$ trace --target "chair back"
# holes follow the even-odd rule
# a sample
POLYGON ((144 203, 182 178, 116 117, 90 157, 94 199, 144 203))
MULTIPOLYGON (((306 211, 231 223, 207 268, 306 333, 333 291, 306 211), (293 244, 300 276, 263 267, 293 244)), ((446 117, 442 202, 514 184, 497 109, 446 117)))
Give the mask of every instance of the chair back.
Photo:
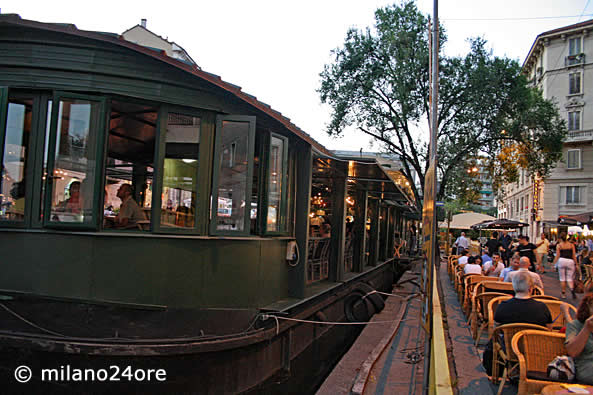
POLYGON ((549 300, 554 300, 558 301, 560 300, 556 297, 549 295, 534 295, 533 298, 540 301, 549 300))
MULTIPOLYGON (((545 304, 548 308, 550 312, 553 321, 552 325, 553 329, 560 329, 565 326, 570 321, 565 318, 560 306, 566 303, 558 300, 540 299, 538 300, 545 304)), ((571 309, 576 317, 577 309, 573 306, 569 304, 566 304, 570 311, 571 309)))
POLYGON ((477 284, 483 281, 488 281, 490 277, 481 275, 473 274, 475 275, 468 274, 464 279, 465 287, 464 296, 463 307, 466 312, 471 307, 474 294, 474 290, 477 284))
POLYGON ((584 269, 584 273, 582 273, 584 276, 584 285, 589 286, 587 285, 593 284, 593 265, 582 265, 582 266, 584 269))
POLYGON ((525 366, 527 372, 534 372, 547 373, 547 366, 556 356, 568 354, 564 345, 565 335, 559 333, 539 330, 527 329, 517 333, 512 340, 511 345, 513 352, 517 357, 520 363, 521 369, 525 366))
POLYGON ((497 292, 484 292, 476 295, 475 299, 476 301, 476 309, 483 319, 487 321, 489 320, 489 309, 490 301, 498 297, 505 297, 505 301, 507 295, 497 292))
POLYGON ((512 285, 513 284, 509 282, 495 281, 487 281, 489 282, 483 284, 483 292, 499 292, 511 295, 514 295, 514 290, 512 285))
POLYGON ((503 335, 506 353, 506 357, 507 361, 514 362, 519 362, 516 354, 512 348, 512 342, 514 335, 522 331, 530 329, 547 333, 549 332, 548 328, 539 325, 523 323, 514 323, 512 324, 507 324, 496 327, 492 335, 496 338, 499 334, 503 335))
POLYGON ((494 298, 489 301, 487 306, 488 328, 488 335, 491 339, 494 329, 494 315, 498 306, 501 302, 512 298, 512 295, 505 295, 503 296, 499 296, 494 298))

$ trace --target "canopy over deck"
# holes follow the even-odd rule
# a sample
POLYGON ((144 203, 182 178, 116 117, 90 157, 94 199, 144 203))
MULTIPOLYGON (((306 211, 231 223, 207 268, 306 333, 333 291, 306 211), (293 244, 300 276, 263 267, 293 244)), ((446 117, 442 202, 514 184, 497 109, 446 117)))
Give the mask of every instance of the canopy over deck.
MULTIPOLYGON (((471 229, 473 225, 486 221, 492 221, 496 219, 491 216, 484 214, 472 212, 468 212, 454 215, 450 224, 449 227, 453 229, 471 229)), ((443 228, 447 228, 447 221, 439 222, 439 227, 443 228)))

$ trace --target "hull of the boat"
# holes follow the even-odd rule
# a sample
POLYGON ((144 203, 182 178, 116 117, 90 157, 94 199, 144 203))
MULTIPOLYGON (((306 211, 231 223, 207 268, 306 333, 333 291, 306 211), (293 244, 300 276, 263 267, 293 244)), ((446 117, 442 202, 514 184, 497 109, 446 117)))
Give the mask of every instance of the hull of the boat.
MULTIPOLYGON (((190 340, 179 339, 146 341, 116 341, 104 339, 74 339, 1 331, 0 336, 0 350, 2 370, 2 382, 10 384, 10 388, 19 391, 99 392, 166 393, 310 393, 331 367, 334 361, 351 343, 362 328, 358 326, 315 324, 291 321, 268 319, 260 330, 252 331, 242 335, 190 340), (18 383, 14 377, 14 369, 22 365, 28 366, 34 374, 28 383, 18 383), (166 379, 160 382, 155 375, 160 368, 166 373, 166 379), (93 369, 97 377, 89 381, 93 374, 88 373, 86 382, 84 375, 85 369, 93 369), (133 375, 122 375, 128 366, 133 375), (105 380, 105 372, 97 373, 101 369, 105 370, 109 377, 105 380), (147 375, 150 370, 153 374, 149 381, 147 375), (118 381, 110 381, 111 375, 118 381)), ((287 317, 299 319, 332 322, 346 322, 345 302, 353 292, 359 292, 363 283, 373 289, 388 290, 397 274, 391 264, 385 264, 348 282, 339 284, 286 312, 287 317)))

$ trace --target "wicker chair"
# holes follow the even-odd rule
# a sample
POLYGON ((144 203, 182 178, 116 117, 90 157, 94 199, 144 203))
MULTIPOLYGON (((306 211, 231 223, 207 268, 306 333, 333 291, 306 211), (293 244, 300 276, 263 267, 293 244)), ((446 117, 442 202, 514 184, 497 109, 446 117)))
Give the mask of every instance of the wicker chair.
POLYGON ((582 265, 585 272, 581 274, 585 277, 583 277, 583 283, 585 287, 586 287, 593 284, 593 265, 582 265))
MULTIPOLYGON (((547 333, 548 329, 542 326, 524 323, 515 323, 502 325, 496 328, 493 333, 493 352, 492 375, 492 380, 495 385, 500 377, 501 381, 498 390, 497 395, 501 395, 506 380, 514 375, 519 367, 519 360, 512 347, 512 339, 515 334, 524 330, 531 329, 537 331, 543 331, 547 333), (504 348, 499 342, 494 340, 499 338, 502 334, 504 344, 504 348), (502 375, 499 376, 499 370, 502 366, 503 370, 502 375)), ((524 393, 519 391, 520 394, 524 393)))
POLYGON ((493 299, 488 302, 487 310, 488 322, 487 327, 488 325, 488 338, 492 338, 492 335, 494 331, 494 315, 499 304, 504 301, 513 297, 510 295, 503 295, 505 296, 500 296, 493 299))
MULTIPOLYGON (((474 323, 473 319, 474 319, 477 312, 477 308, 475 300, 477 295, 482 293, 491 292, 488 285, 492 282, 498 282, 497 278, 488 277, 493 280, 479 281, 474 287, 473 292, 471 296, 471 309, 469 315, 468 322, 467 320, 467 325, 473 325, 474 323)), ((475 337, 475 332, 472 326, 472 333, 475 337)), ((493 291, 496 292, 498 291, 493 291)))
POLYGON ((451 281, 454 281, 455 269, 458 263, 458 256, 450 256, 448 257, 448 261, 447 268, 449 277, 451 281))
POLYGON ((455 267, 454 278, 454 289, 459 296, 460 291, 461 293, 463 278, 464 273, 463 271, 465 264, 459 264, 455 267))
POLYGON ((463 298, 463 302, 462 307, 465 314, 469 316, 471 309, 471 299, 473 295, 473 291, 477 284, 483 281, 488 281, 490 278, 487 276, 480 275, 474 274, 476 275, 470 275, 464 278, 464 285, 465 283, 463 298))
POLYGON ((567 354, 564 344, 565 338, 564 334, 534 330, 525 330, 516 334, 512 340, 512 349, 519 362, 519 383, 518 394, 525 394, 540 393, 543 388, 547 385, 558 383, 547 380, 547 365, 557 356, 567 354))
POLYGON ((534 295, 533 298, 534 299, 541 301, 550 300, 560 301, 558 298, 550 295, 534 295))
POLYGON ((490 281, 486 283, 485 283, 483 288, 483 292, 498 292, 507 294, 513 296, 514 294, 514 290, 512 284, 513 283, 498 281, 490 281))
POLYGON ((470 326, 472 335, 475 339, 475 346, 477 347, 479 343, 483 330, 487 327, 490 321, 488 305, 491 300, 500 296, 508 296, 504 294, 496 292, 487 292, 483 293, 479 293, 475 298, 475 306, 472 312, 470 326))
MULTIPOLYGON (((566 326, 570 319, 567 320, 562 311, 561 306, 566 303, 558 300, 538 299, 536 296, 535 299, 541 301, 539 302, 545 303, 549 310, 552 317, 553 323, 553 330, 560 330, 561 328, 566 326)), ((571 309, 575 317, 577 309, 573 306, 569 304, 566 304, 570 311, 571 309)))

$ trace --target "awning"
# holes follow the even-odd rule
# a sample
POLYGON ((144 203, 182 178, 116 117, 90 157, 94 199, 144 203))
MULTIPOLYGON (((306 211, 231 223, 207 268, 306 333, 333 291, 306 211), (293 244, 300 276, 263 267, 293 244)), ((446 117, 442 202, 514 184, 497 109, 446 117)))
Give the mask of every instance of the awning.
MULTIPOLYGON (((492 221, 497 218, 484 214, 472 212, 457 214, 452 216, 452 220, 450 224, 450 228, 455 229, 471 229, 471 226, 479 223, 485 221, 492 221)), ((444 221, 439 223, 439 228, 446 228, 448 222, 444 221)))

